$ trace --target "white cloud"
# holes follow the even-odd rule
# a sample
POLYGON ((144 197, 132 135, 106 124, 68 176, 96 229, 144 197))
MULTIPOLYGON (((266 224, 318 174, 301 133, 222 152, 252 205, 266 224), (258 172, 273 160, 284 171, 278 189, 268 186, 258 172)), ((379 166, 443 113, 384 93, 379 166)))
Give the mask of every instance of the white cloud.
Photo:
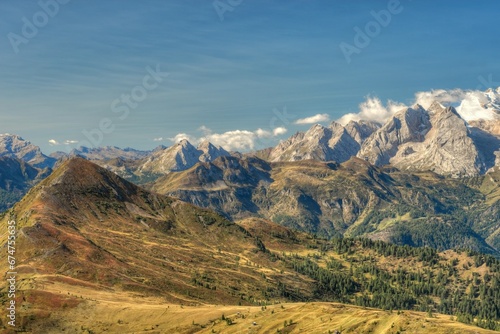
POLYGON ((227 150, 250 150, 254 149, 256 139, 258 136, 255 132, 244 130, 235 130, 229 131, 219 134, 215 133, 210 134, 204 138, 209 140, 212 144, 221 146, 227 150))
POLYGON ((463 119, 467 121, 482 119, 483 120, 500 120, 500 114, 498 111, 500 110, 500 91, 492 91, 487 92, 473 91, 467 92, 464 98, 456 109, 463 119))
POLYGON ((356 121, 363 120, 375 121, 376 122, 383 123, 389 118, 397 112, 402 109, 406 107, 404 104, 390 100, 388 101, 385 107, 378 97, 372 97, 368 96, 364 102, 359 105, 360 111, 359 113, 350 113, 343 116, 337 121, 341 124, 345 125, 352 120, 356 121))
POLYGON ((207 127, 204 125, 203 125, 198 128, 198 131, 201 131, 203 134, 207 135, 213 132, 212 131, 212 130, 207 127))
POLYGON ((313 124, 317 123, 328 122, 330 119, 328 114, 317 114, 316 115, 309 117, 304 118, 302 119, 298 119, 296 122, 295 120, 295 124, 313 124))
POLYGON ((187 140, 192 143, 197 143, 198 140, 195 138, 185 133, 180 133, 171 138, 167 138, 171 141, 175 143, 178 143, 183 140, 187 140))
POLYGON ((454 106, 462 118, 467 121, 482 119, 485 120, 500 119, 500 114, 494 111, 500 109, 500 93, 496 91, 492 90, 484 92, 479 90, 471 90, 454 89, 450 90, 434 90, 423 92, 417 92, 415 95, 415 102, 427 109, 435 100, 445 106, 454 106))
POLYGON ((287 129, 283 127, 278 127, 273 130, 273 135, 276 136, 282 135, 286 133, 287 131, 287 129))
POLYGON ((158 141, 162 141, 165 139, 162 137, 156 137, 158 138, 154 138, 153 141, 160 142, 158 141))
POLYGON ((461 89, 457 89, 447 90, 439 89, 435 90, 418 92, 415 95, 415 103, 419 104, 425 109, 429 108, 432 103, 436 101, 446 106, 454 105, 455 106, 466 97, 467 92, 461 89))
MULTIPOLYGON (((446 107, 450 106, 454 106, 463 119, 467 121, 481 119, 487 120, 500 119, 500 102, 500 90, 492 90, 486 91, 454 89, 449 90, 437 89, 438 90, 422 91, 415 93, 414 104, 420 104, 424 109, 428 109, 433 102, 438 102, 446 107)), ((345 125, 352 120, 369 120, 384 123, 389 118, 401 109, 406 108, 405 104, 389 100, 385 107, 378 97, 367 97, 365 101, 359 105, 360 112, 356 113, 350 113, 341 117, 338 122, 345 125)))
POLYGON ((75 144, 79 142, 76 140, 66 140, 62 143, 54 139, 47 140, 51 146, 68 145, 75 144))
POLYGON ((201 126, 198 131, 202 132, 202 136, 197 137, 184 133, 179 133, 174 138, 167 138, 175 143, 181 142, 181 140, 186 139, 193 144, 196 145, 205 140, 207 140, 213 144, 222 147, 227 150, 232 150, 243 151, 252 150, 258 147, 264 146, 271 143, 274 138, 287 132, 287 129, 283 127, 279 127, 267 130, 260 128, 254 131, 244 130, 233 130, 220 133, 215 133, 209 128, 205 126, 201 126))
POLYGON ((272 137, 272 133, 268 131, 264 130, 260 128, 256 130, 255 133, 256 134, 258 138, 267 138, 272 137))

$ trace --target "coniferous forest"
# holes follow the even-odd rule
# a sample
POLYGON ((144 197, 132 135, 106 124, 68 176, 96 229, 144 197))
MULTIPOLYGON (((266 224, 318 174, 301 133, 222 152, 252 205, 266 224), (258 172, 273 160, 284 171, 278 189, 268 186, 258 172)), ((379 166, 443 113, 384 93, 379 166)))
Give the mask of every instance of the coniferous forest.
MULTIPOLYGON (((500 261, 492 256, 468 250, 458 250, 444 254, 431 248, 403 246, 365 239, 353 239, 345 238, 328 241, 315 240, 316 244, 308 247, 316 250, 305 255, 291 254, 283 254, 276 256, 278 260, 285 262, 287 267, 316 281, 315 299, 347 303, 393 311, 406 310, 426 311, 431 317, 434 312, 452 315, 458 321, 488 329, 500 330, 500 261)), ((280 295, 302 301, 303 297, 298 289, 289 289, 286 285, 280 284, 280 295)))

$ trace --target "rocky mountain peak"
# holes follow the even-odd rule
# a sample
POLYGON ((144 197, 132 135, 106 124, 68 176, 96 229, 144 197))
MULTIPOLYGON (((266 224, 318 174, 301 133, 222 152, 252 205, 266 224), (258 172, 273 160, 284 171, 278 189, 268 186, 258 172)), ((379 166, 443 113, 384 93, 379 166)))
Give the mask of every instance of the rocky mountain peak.
POLYGON ((172 147, 179 147, 183 149, 184 150, 191 150, 196 149, 187 139, 182 139, 172 147))
POLYGON ((225 150, 220 146, 216 146, 211 143, 207 140, 205 140, 199 144, 197 148, 198 150, 202 152, 202 153, 199 158, 199 161, 206 162, 212 161, 221 156, 228 156, 231 154, 225 150))
POLYGON ((332 133, 332 129, 330 128, 325 127, 319 124, 316 124, 311 127, 305 134, 305 138, 307 138, 311 140, 322 141, 327 140, 328 137, 331 137, 332 133))
POLYGON ((172 171, 180 171, 190 168, 199 162, 210 162, 221 156, 229 156, 230 154, 221 147, 216 146, 207 141, 202 142, 196 149, 188 140, 182 140, 170 147, 160 150, 155 151, 146 158, 139 162, 139 173, 166 174, 172 171))
POLYGON ((363 120, 355 121, 351 120, 345 127, 347 132, 357 143, 361 145, 371 134, 381 127, 379 123, 372 121, 367 121, 363 120))
POLYGON ((329 127, 334 133, 338 133, 344 131, 345 129, 340 123, 333 121, 329 126, 329 127))

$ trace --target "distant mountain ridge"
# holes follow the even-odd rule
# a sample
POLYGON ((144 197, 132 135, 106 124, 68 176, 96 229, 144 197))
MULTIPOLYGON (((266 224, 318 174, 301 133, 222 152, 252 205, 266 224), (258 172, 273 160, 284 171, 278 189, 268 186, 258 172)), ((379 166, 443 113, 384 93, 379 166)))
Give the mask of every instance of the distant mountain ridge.
POLYGON ((130 160, 136 160, 148 156, 153 151, 146 151, 138 150, 131 148, 124 148, 124 149, 114 146, 107 146, 103 147, 95 148, 82 147, 72 150, 68 153, 59 151, 51 154, 51 156, 58 159, 64 157, 69 157, 80 156, 92 161, 95 160, 104 160, 120 158, 130 160))
POLYGON ((404 171, 414 172, 431 171, 440 175, 458 178, 466 178, 482 175, 500 165, 500 88, 478 92, 467 92, 456 107, 445 107, 436 101, 425 107, 418 104, 398 111, 382 124, 372 121, 363 120, 351 121, 344 125, 334 122, 327 126, 316 124, 306 131, 297 133, 275 146, 255 152, 240 153, 228 151, 207 141, 200 143, 196 147, 187 140, 183 140, 169 147, 160 146, 150 151, 143 151, 130 148, 107 147, 93 148, 80 147, 68 153, 56 152, 49 156, 42 153, 39 147, 17 135, 4 134, 0 136, 0 156, 18 158, 36 168, 42 169, 54 167, 58 160, 76 156, 81 156, 137 184, 146 184, 170 173, 184 171, 201 162, 212 162, 221 157, 233 157, 254 156, 270 162, 288 162, 308 160, 342 163, 356 156, 375 166, 392 166, 404 171))
POLYGON ((18 158, 30 164, 35 167, 42 168, 52 168, 57 159, 44 155, 41 151, 39 147, 34 145, 30 142, 17 135, 9 134, 0 134, 0 157, 13 157, 18 158))

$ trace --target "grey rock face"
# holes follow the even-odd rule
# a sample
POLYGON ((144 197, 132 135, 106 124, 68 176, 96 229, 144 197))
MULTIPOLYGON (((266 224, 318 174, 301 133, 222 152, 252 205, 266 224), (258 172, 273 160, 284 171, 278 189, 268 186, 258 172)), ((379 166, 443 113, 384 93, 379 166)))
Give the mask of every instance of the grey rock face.
POLYGON ((390 161, 393 165, 402 169, 417 170, 431 170, 439 174, 455 176, 470 176, 477 175, 484 170, 483 162, 481 161, 479 152, 471 137, 471 132, 466 123, 458 114, 453 107, 444 108, 438 105, 434 105, 429 108, 430 119, 432 127, 427 133, 423 142, 414 144, 410 143, 401 147, 399 153, 390 161))
POLYGON ((388 164, 392 158, 397 154, 400 145, 409 142, 420 142, 424 140, 426 134, 429 130, 431 126, 429 119, 429 115, 421 106, 417 106, 399 111, 379 129, 372 134, 363 144, 358 156, 377 166, 388 164))
POLYGON ((430 170, 439 174, 457 177, 483 174, 500 162, 500 119, 467 121, 452 107, 447 108, 436 102, 426 110, 420 104, 401 110, 395 114, 381 127, 377 123, 368 121, 349 122, 345 127, 334 122, 329 126, 314 125, 306 133, 297 133, 271 150, 268 157, 268 161, 297 161, 311 159, 315 160, 344 162, 354 155, 367 161, 376 166, 391 165, 404 170, 430 170))
POLYGON ((359 149, 359 144, 346 130, 343 126, 333 121, 328 128, 318 124, 313 126, 306 133, 297 133, 288 140, 281 143, 270 153, 269 157, 270 161, 295 161, 312 159, 323 161, 331 161, 342 162, 347 161, 350 157, 355 155, 359 149))

